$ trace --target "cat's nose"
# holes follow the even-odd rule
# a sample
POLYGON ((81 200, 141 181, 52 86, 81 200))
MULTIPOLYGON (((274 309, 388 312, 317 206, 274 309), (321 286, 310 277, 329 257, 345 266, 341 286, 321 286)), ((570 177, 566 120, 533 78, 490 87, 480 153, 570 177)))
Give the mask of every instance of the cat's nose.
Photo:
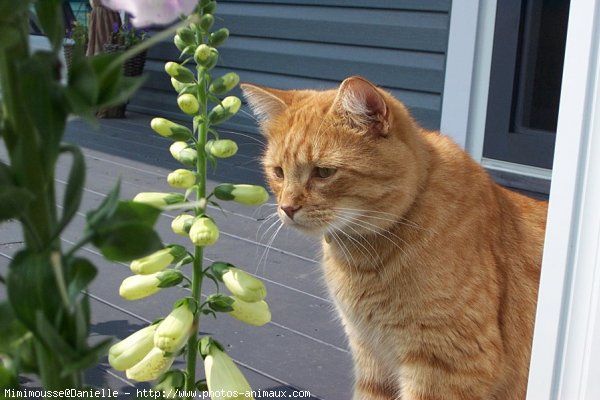
POLYGON ((295 214, 299 209, 300 211, 301 206, 281 206, 280 208, 282 209, 289 218, 293 220, 295 214))

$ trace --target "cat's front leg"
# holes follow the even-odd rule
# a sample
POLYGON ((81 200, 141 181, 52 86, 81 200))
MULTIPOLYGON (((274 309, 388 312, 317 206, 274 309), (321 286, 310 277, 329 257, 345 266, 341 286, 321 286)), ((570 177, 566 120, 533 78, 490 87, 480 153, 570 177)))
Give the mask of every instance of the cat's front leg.
POLYGON ((385 362, 377 359, 367 347, 356 338, 350 337, 349 340, 354 361, 355 379, 353 400, 395 400, 399 399, 399 389, 396 384, 396 380, 390 370, 385 366, 385 362))

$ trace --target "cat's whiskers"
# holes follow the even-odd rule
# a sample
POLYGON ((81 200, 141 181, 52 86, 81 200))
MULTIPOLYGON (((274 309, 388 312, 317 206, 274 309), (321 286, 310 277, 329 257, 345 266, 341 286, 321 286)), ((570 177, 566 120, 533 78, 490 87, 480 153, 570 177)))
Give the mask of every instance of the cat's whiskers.
POLYGON ((267 145, 264 141, 253 135, 245 134, 240 132, 229 130, 219 129, 219 132, 231 134, 247 138, 252 140, 260 144, 263 148, 267 145))
POLYGON ((331 236, 333 239, 337 244, 343 255, 346 260, 348 266, 355 269, 357 273, 359 272, 358 267, 354 264, 356 263, 351 262, 351 256, 349 250, 346 246, 343 240, 342 240, 334 229, 331 229, 327 231, 331 236))
POLYGON ((377 235, 382 237, 388 241, 401 251, 405 255, 407 255, 406 251, 387 235, 389 235, 393 237, 402 243, 406 243, 406 241, 397 235, 390 231, 385 229, 382 229, 378 226, 351 216, 345 216, 339 212, 336 217, 348 224, 352 224, 357 226, 377 235))
POLYGON ((240 110, 239 111, 249 117, 258 124, 260 124, 260 120, 257 118, 256 118, 254 114, 245 110, 244 108, 240 108, 240 110))
POLYGON ((429 229, 425 228, 421 226, 415 222, 406 218, 392 213, 374 210, 366 209, 348 208, 340 207, 336 207, 333 211, 339 211, 358 216, 401 224, 410 227, 427 231, 434 232, 429 229), (379 216, 367 215, 372 213, 375 214, 379 214, 379 216), (391 218, 386 218, 385 216, 389 216, 391 218))
POLYGON ((263 272, 265 272, 266 268, 266 263, 268 256, 269 253, 273 246, 276 237, 285 224, 282 223, 284 222, 279 219, 277 219, 274 223, 273 225, 277 224, 278 221, 280 223, 279 227, 275 230, 273 234, 269 240, 265 245, 265 249, 259 260, 257 264, 256 272, 258 272, 261 263, 265 263, 263 265, 263 272))
POLYGON ((350 225, 346 225, 346 227, 352 230, 359 239, 346 232, 342 229, 337 231, 340 232, 347 238, 351 241, 353 245, 360 253, 364 257, 373 261, 373 266, 377 269, 383 269, 384 266, 383 261, 378 253, 371 243, 362 235, 355 229, 350 225), (370 249, 365 246, 361 241, 361 240, 369 245, 370 249))
POLYGON ((262 240, 267 233, 273 228, 278 221, 279 217, 276 211, 275 213, 270 214, 259 226, 257 230, 256 235, 257 242, 262 242, 262 240), (260 232, 260 231, 265 224, 270 222, 270 224, 268 228, 264 231, 260 237, 259 239, 258 236, 260 232))

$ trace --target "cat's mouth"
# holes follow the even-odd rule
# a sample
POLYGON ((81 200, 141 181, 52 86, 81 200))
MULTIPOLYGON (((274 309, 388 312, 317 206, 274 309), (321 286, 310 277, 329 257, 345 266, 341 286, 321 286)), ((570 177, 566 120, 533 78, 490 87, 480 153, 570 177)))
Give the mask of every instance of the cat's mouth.
POLYGON ((302 233, 309 236, 321 236, 328 231, 330 224, 326 219, 321 216, 316 216, 311 213, 301 210, 291 217, 280 209, 279 208, 278 214, 281 221, 286 225, 301 232, 302 233))

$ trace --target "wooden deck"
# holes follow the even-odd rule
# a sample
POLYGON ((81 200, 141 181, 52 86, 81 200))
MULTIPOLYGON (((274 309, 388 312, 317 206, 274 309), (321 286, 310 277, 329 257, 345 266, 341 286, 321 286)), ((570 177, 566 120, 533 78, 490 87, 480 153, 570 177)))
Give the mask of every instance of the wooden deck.
MULTIPOLYGON (((319 245, 285 228, 272 240, 278 224, 272 226, 274 219, 266 220, 275 210, 274 203, 258 209, 224 202, 225 213, 213 208, 210 213, 217 221, 221 230, 220 242, 206 251, 206 262, 217 260, 229 261, 262 278, 266 283, 273 321, 262 328, 248 326, 223 314, 217 320, 203 316, 200 330, 217 338, 238 363, 255 390, 285 390, 290 398, 293 391, 309 391, 300 398, 342 400, 351 398, 352 363, 343 332, 324 287, 318 261, 319 245)), ((101 120, 96 129, 77 119, 69 123, 65 141, 79 144, 84 150, 87 166, 86 188, 81 211, 63 236, 64 247, 69 248, 83 233, 86 211, 96 208, 120 176, 122 198, 131 198, 141 191, 171 191, 166 182, 166 174, 180 166, 168 153, 169 141, 153 133, 149 127, 149 117, 130 112, 124 120, 101 120)), ((104 260, 93 247, 85 247, 80 254, 98 265, 99 274, 90 289, 93 317, 92 331, 94 339, 113 336, 123 338, 151 321, 167 314, 176 299, 187 295, 185 289, 167 289, 146 299, 131 302, 119 298, 118 288, 122 280, 131 274, 127 264, 111 263, 104 260)), ((260 136, 236 137, 241 150, 235 157, 220 162, 215 172, 210 174, 210 186, 220 182, 243 183, 263 183, 257 158, 262 148, 260 136)), ((148 388, 148 384, 137 384, 126 379, 123 373, 112 370, 105 359, 88 373, 88 381, 98 387, 119 390, 121 399, 135 398, 136 389, 148 388)), ((0 273, 4 274, 11 257, 21 246, 21 235, 17 224, 0 224, 0 273)), ((156 226, 164 242, 186 244, 186 239, 172 234, 170 224, 176 213, 164 212, 156 226)), ((59 162, 56 179, 59 194, 64 187, 70 161, 66 158, 59 162)), ((203 293, 214 293, 214 285, 209 281, 204 286, 203 293)), ((0 146, 0 159, 6 161, 5 149, 0 146)), ((35 383, 23 378, 25 386, 35 387, 35 383)), ((0 286, 0 299, 5 297, 4 289, 0 286)))

